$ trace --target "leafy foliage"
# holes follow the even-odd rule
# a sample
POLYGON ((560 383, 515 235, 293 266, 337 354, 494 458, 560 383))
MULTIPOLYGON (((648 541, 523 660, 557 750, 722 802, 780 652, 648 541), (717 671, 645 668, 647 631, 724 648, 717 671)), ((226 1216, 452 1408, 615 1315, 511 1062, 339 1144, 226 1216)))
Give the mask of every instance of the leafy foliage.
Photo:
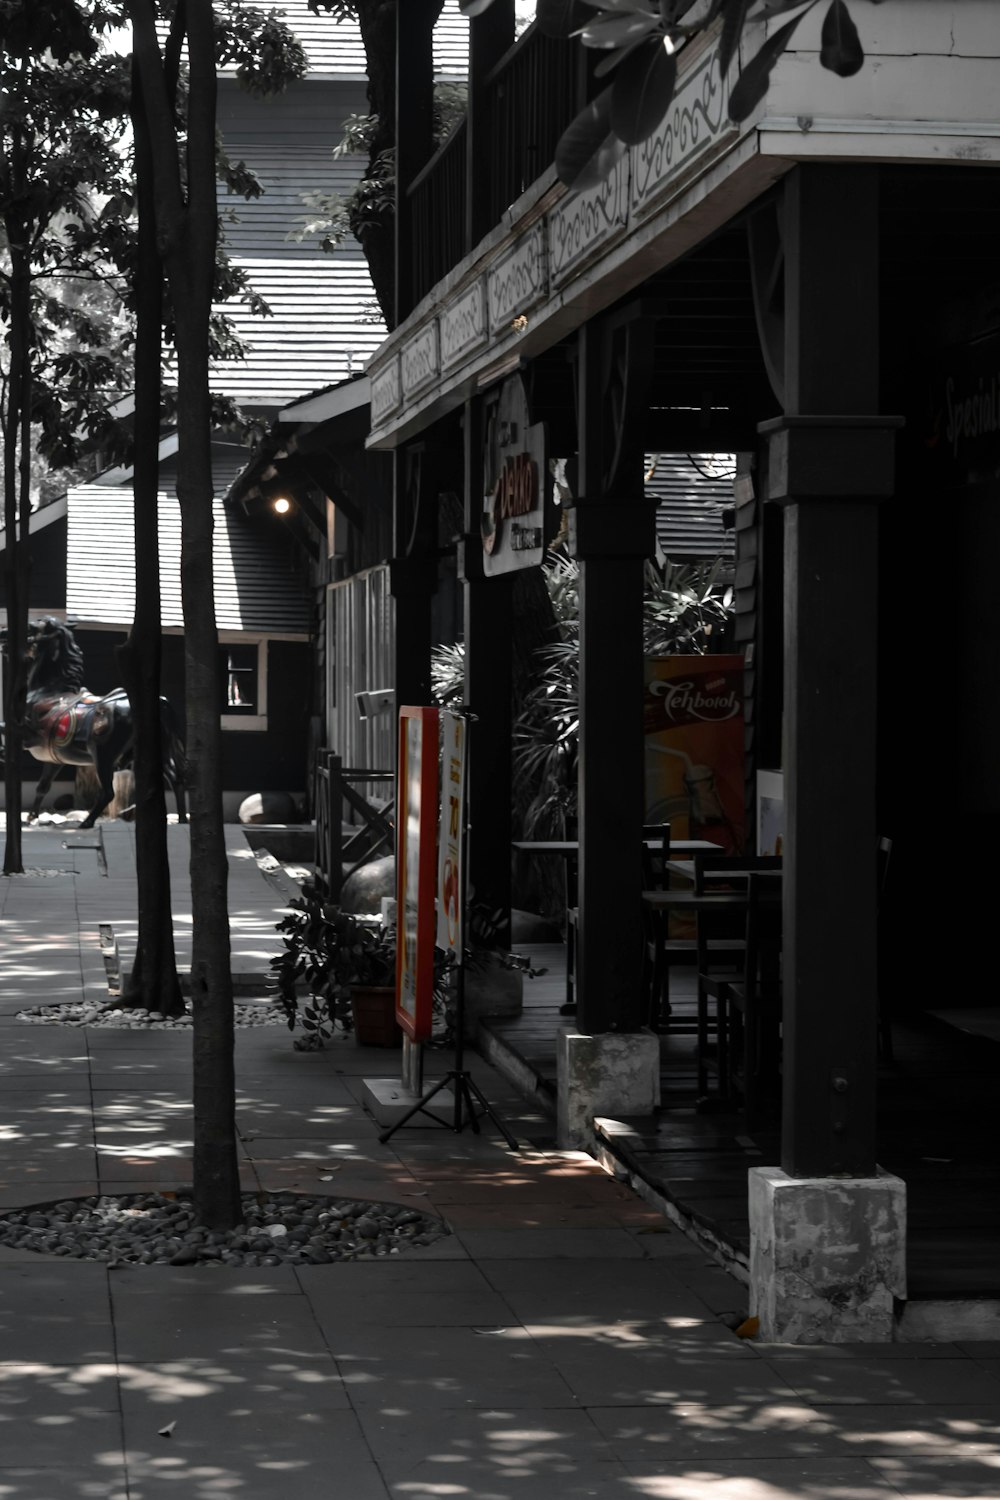
POLYGON ((303 897, 292 901, 277 930, 283 934, 284 952, 271 960, 275 997, 284 1010, 290 1030, 298 1024, 308 1038, 329 1039, 338 1026, 345 1031, 351 1030, 350 990, 353 985, 384 986, 394 982, 396 959, 396 932, 384 927, 375 927, 322 901, 315 888, 308 887, 303 897))
MULTIPOLYGON (((513 798, 525 837, 565 837, 576 817, 578 732, 579 566, 574 559, 552 552, 543 571, 559 639, 535 651, 537 671, 514 719, 513 798)), ((646 565, 644 595, 644 655, 705 652, 711 631, 724 623, 729 613, 726 599, 720 592, 721 559, 711 564, 679 564, 668 561, 662 570, 652 562, 646 565)), ((443 704, 460 701, 463 692, 464 648, 461 643, 436 648, 432 659, 432 684, 435 700, 443 704)))
MULTIPOLYGON (((678 56, 683 48, 721 22, 718 46, 719 70, 726 75, 746 33, 783 14, 795 12, 791 19, 769 34, 741 70, 730 95, 729 112, 733 121, 745 120, 765 95, 770 75, 801 21, 821 2, 826 5, 822 27, 820 65, 846 78, 858 72, 864 61, 863 45, 846 0, 537 0, 537 23, 542 32, 558 38, 578 37, 585 47, 607 53, 595 70, 598 78, 614 73, 614 81, 571 122, 558 146, 556 164, 561 181, 576 188, 599 184, 628 145, 641 143, 657 130, 669 110, 676 86, 678 56)), ((494 0, 460 0, 461 11, 471 17, 485 13, 494 0)))
MULTIPOLYGON (((368 155, 369 162, 366 172, 347 194, 316 192, 303 195, 303 202, 311 212, 290 231, 287 237, 298 242, 320 235, 320 248, 326 252, 335 252, 352 234, 363 247, 370 232, 384 224, 395 213, 395 151, 389 148, 371 155, 379 130, 379 117, 375 112, 366 115, 352 114, 342 122, 342 138, 332 151, 335 158, 368 155)), ((437 143, 443 141, 465 112, 467 90, 463 83, 439 82, 435 85, 434 106, 434 138, 437 143)))

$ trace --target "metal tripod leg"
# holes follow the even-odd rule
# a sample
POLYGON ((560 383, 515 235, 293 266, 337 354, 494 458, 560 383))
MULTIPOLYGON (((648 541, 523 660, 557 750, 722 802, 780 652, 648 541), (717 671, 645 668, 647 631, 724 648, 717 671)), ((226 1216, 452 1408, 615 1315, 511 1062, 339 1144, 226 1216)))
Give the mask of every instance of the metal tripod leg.
MULTIPOLYGON (((379 1135, 378 1139, 383 1145, 399 1129, 418 1113, 427 1112, 426 1105, 450 1083, 454 1083, 455 1101, 454 1123, 449 1127, 457 1134, 464 1130, 463 1105, 468 1114, 468 1122, 476 1134, 480 1133, 479 1116, 475 1110, 478 1103, 481 1114, 489 1119, 512 1150, 520 1150, 519 1144, 503 1122, 496 1114, 477 1084, 466 1071, 451 1070, 395 1123, 379 1135)), ((440 1124, 447 1124, 432 1113, 430 1117, 440 1124)))

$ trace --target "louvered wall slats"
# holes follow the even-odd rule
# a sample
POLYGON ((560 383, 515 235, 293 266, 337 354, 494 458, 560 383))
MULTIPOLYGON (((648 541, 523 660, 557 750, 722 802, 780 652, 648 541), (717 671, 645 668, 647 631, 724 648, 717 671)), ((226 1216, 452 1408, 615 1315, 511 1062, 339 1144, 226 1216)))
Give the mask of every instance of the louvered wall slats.
POLYGON ((734 547, 732 533, 723 526, 723 510, 733 506, 733 482, 731 477, 712 477, 711 468, 718 463, 720 455, 659 454, 654 467, 652 454, 646 457, 647 474, 651 467, 654 471, 645 484, 646 493, 657 500, 656 528, 658 542, 663 552, 673 560, 728 558, 733 556, 734 547), (699 463, 710 471, 704 472, 699 463))

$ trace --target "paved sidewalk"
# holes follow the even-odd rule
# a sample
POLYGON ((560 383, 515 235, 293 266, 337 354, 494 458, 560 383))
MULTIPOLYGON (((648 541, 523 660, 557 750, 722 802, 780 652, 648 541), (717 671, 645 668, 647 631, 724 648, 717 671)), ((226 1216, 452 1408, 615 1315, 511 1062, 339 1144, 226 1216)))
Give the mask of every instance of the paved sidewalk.
MULTIPOLYGON (((1000 1495, 1000 1344, 766 1348, 736 1338, 727 1324, 743 1310, 744 1290, 585 1156, 551 1149, 547 1122, 476 1058, 474 1076, 528 1149, 515 1155, 494 1138, 409 1126, 384 1147, 359 1104, 362 1077, 390 1073, 395 1056, 340 1041, 321 1053, 296 1053, 284 1027, 237 1033, 239 1151, 245 1185, 391 1200, 440 1214, 453 1231, 447 1239, 389 1260, 305 1268, 115 1268, 0 1250, 0 1500, 458 1500, 996 1500, 1000 1495)), ((0 882, 0 1208, 102 1191, 178 1188, 190 1179, 190 1038, 181 1033, 30 1027, 13 1019, 21 1007, 80 997, 100 968, 96 921, 127 922, 131 897, 121 830, 107 824, 108 875, 100 874, 97 852, 51 828, 26 834, 26 861, 41 873, 0 882)), ((248 962, 266 957, 277 894, 234 846, 233 861, 248 878, 233 902, 248 962)), ((183 874, 174 885, 179 932, 186 924, 183 874)))

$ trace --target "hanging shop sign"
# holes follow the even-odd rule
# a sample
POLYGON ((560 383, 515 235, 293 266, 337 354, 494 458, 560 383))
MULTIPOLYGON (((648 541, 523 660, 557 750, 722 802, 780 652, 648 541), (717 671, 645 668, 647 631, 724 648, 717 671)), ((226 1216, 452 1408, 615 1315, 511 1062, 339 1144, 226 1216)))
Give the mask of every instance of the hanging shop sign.
POLYGON ((551 531, 553 505, 546 503, 547 473, 546 435, 544 423, 530 424, 527 400, 521 375, 515 373, 504 382, 488 413, 484 447, 484 499, 481 525, 485 575, 494 576, 541 563, 551 531))
POLYGON ((670 822, 672 838, 704 839, 720 845, 726 853, 743 853, 745 838, 744 787, 744 721, 743 702, 744 658, 740 655, 691 655, 646 658, 644 699, 646 823, 670 822))
POLYGON ((919 403, 916 418, 908 423, 920 444, 920 475, 935 482, 956 485, 995 482, 1000 476, 1000 334, 992 333, 936 355, 925 377, 926 389, 922 397, 917 393, 913 399, 919 403))
POLYGON ((429 707, 402 707, 399 712, 399 743, 397 789, 397 939, 396 1016, 400 1026, 416 1042, 426 1041, 431 1036, 434 969, 436 846, 438 815, 438 709, 429 707))
POLYGON ((438 842, 437 917, 437 947, 445 952, 461 955, 463 946, 464 882, 463 811, 465 802, 466 748, 466 723, 464 718, 447 711, 441 711, 443 757, 442 762, 441 812, 438 842))

